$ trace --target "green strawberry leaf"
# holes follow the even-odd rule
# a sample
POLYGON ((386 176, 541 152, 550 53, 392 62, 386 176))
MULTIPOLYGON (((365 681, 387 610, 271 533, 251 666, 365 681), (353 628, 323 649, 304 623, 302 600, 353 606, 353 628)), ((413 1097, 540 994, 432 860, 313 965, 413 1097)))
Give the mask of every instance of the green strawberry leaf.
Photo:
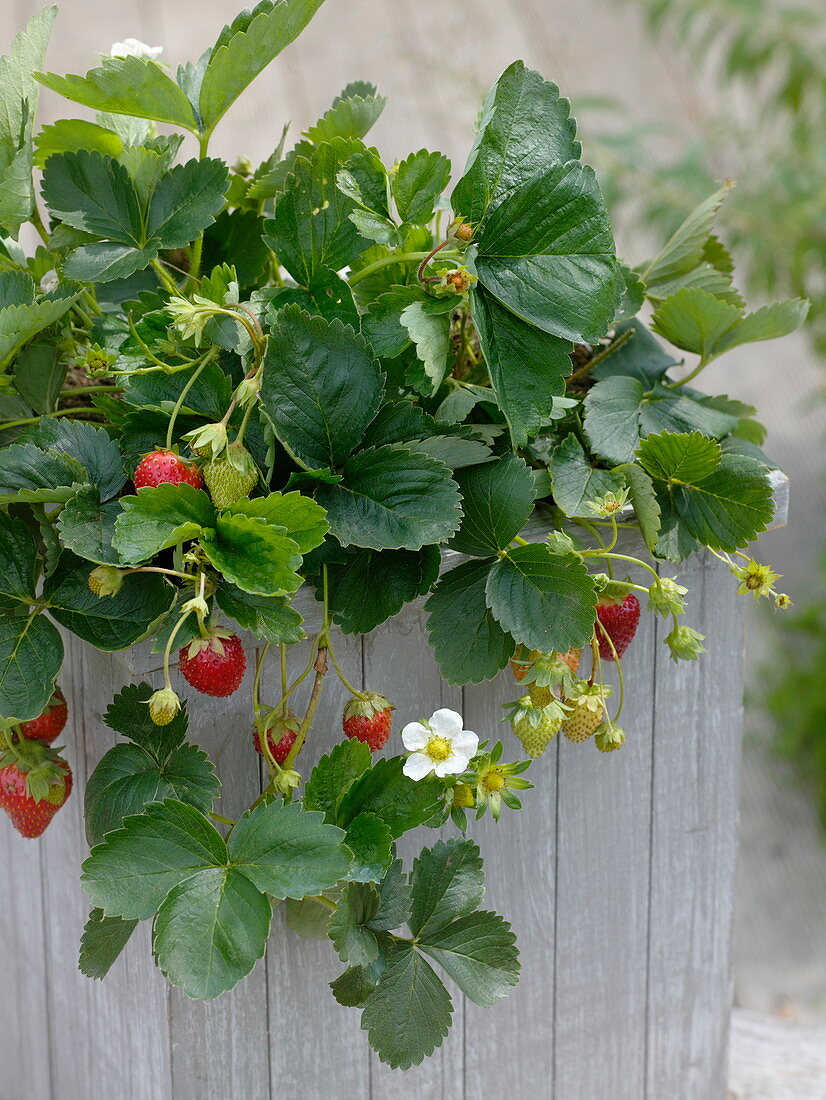
POLYGON ((79 298, 81 292, 67 293, 59 289, 54 295, 29 304, 8 306, 0 310, 0 367, 5 367, 25 344, 35 336, 62 318, 79 298))
POLYGON ((496 460, 458 472, 455 476, 462 498, 463 517, 459 529, 449 542, 450 547, 461 553, 485 557, 506 548, 526 523, 533 511, 534 501, 534 482, 532 474, 525 461, 512 453, 496 460))
POLYGON ((586 505, 603 497, 606 492, 618 493, 623 488, 624 482, 620 474, 594 468, 589 464, 582 446, 576 436, 572 432, 556 447, 551 456, 550 467, 554 499, 557 505, 564 514, 571 517, 592 515, 586 505))
POLYGON ((364 147, 361 142, 336 138, 317 147, 308 146, 305 154, 295 158, 278 199, 273 217, 265 222, 265 240, 283 265, 301 286, 309 287, 320 268, 337 271, 353 262, 364 250, 368 242, 358 231, 349 215, 356 209, 356 202, 337 187, 337 175, 353 154, 364 147))
MULTIPOLYGON (((319 144, 333 140, 334 138, 357 139, 363 138, 379 118, 386 104, 386 97, 376 94, 376 88, 370 84, 368 94, 358 94, 352 86, 348 86, 319 120, 305 131, 303 137, 315 144, 319 144)), ((364 93, 368 89, 358 89, 364 93)))
MULTIPOLYGON (((210 811, 221 787, 207 754, 182 738, 187 724, 185 705, 170 725, 156 728, 146 737, 141 727, 133 744, 117 744, 104 755, 89 778, 85 792, 84 811, 87 839, 91 847, 101 842, 107 833, 121 826, 125 817, 139 813, 150 803, 172 798, 193 806, 205 813, 210 811)), ((149 722, 147 702, 151 692, 149 685, 143 684, 139 690, 145 717, 140 717, 140 727, 149 722)), ((122 700, 120 706, 128 706, 131 700, 122 700)), ((113 725, 107 712, 107 724, 113 725)))
POLYGON ((346 876, 352 857, 343 844, 344 834, 341 829, 325 823, 323 813, 305 810, 297 803, 270 802, 246 812, 240 819, 230 835, 228 845, 232 865, 242 871, 260 890, 279 898, 300 898, 321 893, 346 876))
POLYGON ((793 332, 803 324, 808 314, 810 306, 809 301, 797 298, 768 304, 745 316, 733 329, 728 331, 721 340, 718 353, 747 343, 780 338, 793 332))
POLYGON ((323 509, 310 498, 296 491, 285 494, 278 492, 271 493, 267 496, 239 502, 226 510, 231 514, 262 518, 269 524, 280 526, 285 529, 289 536, 297 545, 301 554, 305 554, 321 544, 329 528, 323 509))
POLYGON ((146 682, 139 685, 125 685, 115 696, 105 712, 103 719, 107 726, 153 755, 163 754, 164 747, 173 748, 184 743, 188 726, 188 719, 185 705, 166 727, 159 727, 150 719, 147 703, 154 689, 146 682))
POLYGON ((440 979, 427 962, 410 944, 396 944, 387 967, 374 990, 365 1000, 362 1017, 362 1029, 367 1031, 370 1044, 383 1062, 394 1068, 408 1069, 420 1063, 440 1045, 450 1028, 453 1005, 450 996, 440 979))
POLYGON ((433 217, 437 201, 448 186, 451 170, 450 161, 443 154, 422 149, 399 162, 391 182, 392 191, 398 212, 403 222, 428 225, 433 217))
POLYGON ((154 487, 145 487, 138 490, 136 495, 121 498, 122 513, 117 520, 113 545, 124 564, 137 564, 149 560, 163 549, 198 538, 204 529, 215 529, 216 513, 206 493, 184 483, 175 485, 167 483, 154 487))
POLYGON ((97 488, 93 484, 80 487, 60 511, 57 525, 62 545, 79 556, 93 562, 117 565, 121 560, 111 544, 115 534, 115 523, 122 511, 119 501, 109 501, 101 505, 97 488))
POLYGON ((409 923, 415 938, 430 942, 438 932, 452 921, 476 910, 484 895, 485 876, 478 846, 472 840, 453 838, 447 841, 437 841, 432 848, 424 848, 415 861, 411 878, 412 896, 412 910, 409 923))
POLYGON ((257 636, 273 643, 293 643, 305 637, 300 613, 292 607, 287 598, 254 595, 246 592, 224 579, 216 590, 215 597, 218 606, 244 629, 250 630, 257 636))
POLYGON ((106 501, 115 496, 122 489, 126 479, 123 458, 118 445, 105 430, 89 423, 44 417, 36 424, 26 430, 20 442, 31 443, 46 451, 58 452, 79 462, 86 472, 86 481, 96 487, 101 501, 106 501))
POLYGON ((286 899, 284 906, 285 915, 287 926, 303 939, 327 939, 331 909, 327 903, 327 899, 315 898, 305 898, 300 900, 286 899))
POLYGON ((55 680, 63 661, 63 643, 56 629, 45 617, 35 612, 27 617, 14 617, 7 615, 0 617, 0 717, 21 722, 40 717, 54 691, 55 680))
POLYGON ((30 443, 19 443, 4 447, 0 453, 0 505, 11 503, 63 503, 73 495, 77 486, 87 483, 86 472, 79 462, 67 455, 52 451, 44 451, 30 443))
POLYGON ((82 150, 94 151, 116 158, 124 152, 125 145, 121 136, 113 130, 87 120, 75 119, 59 119, 55 123, 44 126, 34 139, 35 157, 35 165, 42 169, 46 161, 51 155, 82 150))
POLYGON ((35 601, 36 595, 38 556, 37 546, 33 533, 24 521, 0 511, 0 608, 13 608, 21 601, 35 601))
POLYGON ((742 315, 742 309, 723 300, 702 289, 686 287, 678 291, 659 303, 652 317, 651 326, 654 331, 679 348, 699 355, 704 358, 711 358, 722 350, 722 340, 726 333, 735 328, 742 315))
POLYGON ((418 551, 355 549, 345 551, 343 561, 330 563, 327 568, 328 604, 334 622, 346 633, 366 634, 399 612, 405 604, 426 593, 438 578, 440 558, 438 546, 427 546, 418 551))
POLYGON ((278 437, 292 455, 307 469, 341 466, 359 443, 366 428, 378 411, 383 389, 382 373, 364 339, 339 321, 327 322, 291 306, 278 315, 273 333, 269 339, 262 375, 261 401, 278 437))
POLYGON ((664 432, 649 437, 639 448, 638 455, 640 463, 647 473, 656 479, 676 483, 693 483, 713 473, 719 466, 723 454, 720 444, 698 432, 683 434, 664 432))
POLYGON ((168 893, 180 883, 207 868, 219 869, 227 866, 228 860, 226 844, 213 825, 194 807, 172 799, 149 804, 142 813, 125 818, 120 828, 108 833, 100 844, 96 845, 83 865, 81 883, 95 905, 109 916, 121 916, 128 919, 147 919, 157 912, 168 893))
POLYGON ((285 533, 284 528, 269 523, 261 516, 249 516, 240 511, 236 512, 234 507, 218 514, 213 529, 202 530, 199 542, 205 556, 224 578, 243 590, 254 595, 275 597, 294 592, 301 586, 302 578, 297 571, 301 563, 298 544, 285 533))
POLYGON ((439 308, 442 304, 437 298, 432 306, 430 301, 415 301, 401 310, 400 319, 416 349, 417 356, 423 365, 425 374, 432 384, 432 392, 436 391, 443 380, 447 370, 448 358, 451 348, 451 325, 450 314, 439 308))
POLYGON ((494 558, 466 562, 443 574, 427 603, 429 641, 443 676, 448 682, 456 684, 476 683, 493 678, 507 664, 515 649, 514 639, 502 629, 486 603, 486 584, 494 558))
POLYGON ((350 824, 346 832, 345 843, 354 856, 354 860, 348 873, 348 879, 359 883, 378 882, 382 879, 393 860, 393 836, 387 825, 374 814, 364 813, 356 816, 350 824))
POLYGON ((452 198, 454 210, 474 225, 482 222, 487 212, 512 194, 527 177, 553 163, 577 160, 582 152, 576 137, 576 123, 570 116, 570 102, 560 97, 557 85, 544 81, 539 73, 525 68, 524 62, 516 61, 504 71, 488 94, 480 113, 481 123, 463 175, 455 187, 452 198))
POLYGON ((458 918, 443 928, 427 931, 418 941, 421 951, 438 963, 457 984, 465 995, 474 1003, 489 1008, 498 1000, 507 995, 519 979, 518 951, 515 945, 516 938, 508 922, 494 912, 477 911, 458 918))
POLYGON ((384 966, 383 960, 379 959, 369 968, 358 966, 350 967, 336 979, 330 983, 330 987, 337 1002, 344 1007, 360 1007, 375 987, 380 973, 373 974, 374 969, 383 972, 384 966))
POLYGON ((732 189, 732 181, 727 181, 722 188, 716 191, 691 212, 675 231, 654 259, 641 266, 640 274, 648 293, 656 292, 658 285, 689 274, 701 265, 705 259, 705 252, 717 212, 732 189))
POLYGON ((397 757, 377 759, 371 768, 355 779, 340 799, 337 814, 338 824, 347 828, 358 814, 371 813, 381 819, 388 827, 394 839, 430 819, 438 809, 443 787, 433 776, 416 782, 403 774, 404 758, 397 757))
POLYGON ((593 170, 573 161, 540 169, 517 186, 486 217, 477 244, 476 270, 480 282, 500 303, 523 320, 562 340, 593 343, 602 338, 613 319, 620 287, 612 230, 593 170))
POLYGON ((82 936, 78 965, 78 969, 87 977, 94 979, 103 979, 122 952, 139 922, 135 919, 125 920, 119 916, 109 917, 105 916, 102 910, 96 908, 91 911, 82 936))
POLYGON ((34 207, 32 133, 37 110, 39 87, 33 74, 43 63, 57 9, 50 5, 30 18, 25 29, 14 38, 9 55, 0 57, 0 226, 9 236, 16 238, 20 227, 30 216, 34 207))
POLYGON ((404 445, 390 445, 361 451, 348 460, 343 467, 341 484, 319 486, 315 498, 326 510, 332 532, 343 545, 365 546, 374 550, 393 549, 419 550, 422 546, 444 541, 456 531, 460 517, 460 500, 456 483, 450 479, 446 467, 422 454, 417 454, 404 445))
POLYGON ((615 375, 595 384, 587 393, 583 403, 585 412, 583 423, 584 431, 593 454, 599 458, 613 465, 633 462, 641 439, 640 413, 645 391, 642 382, 636 378, 623 375, 615 375))
POLYGON ((153 951, 159 967, 172 985, 179 987, 192 999, 211 999, 234 987, 264 954, 271 918, 270 900, 256 889, 246 876, 233 867, 212 867, 200 870, 179 882, 169 893, 158 910, 153 926, 153 951))
POLYGON ((33 412, 48 414, 56 411, 59 396, 67 374, 67 364, 58 347, 45 343, 31 343, 17 354, 14 365, 14 385, 20 395, 28 404, 33 412))
POLYGON ((637 463, 629 463, 618 466, 615 472, 620 473, 624 478, 640 529, 643 538, 650 552, 656 555, 661 523, 660 507, 651 477, 637 463))
POLYGON ((145 635, 156 621, 168 610, 174 596, 173 591, 158 574, 133 574, 125 577, 120 591, 112 596, 100 598, 89 589, 88 577, 95 565, 77 557, 69 551, 63 551, 52 574, 45 581, 43 595, 50 614, 57 622, 104 652, 125 649, 145 635))
POLYGON ((354 739, 349 739, 334 746, 328 754, 323 755, 313 769, 305 789, 303 802, 306 810, 319 810, 323 812, 328 823, 338 824, 336 809, 339 799, 352 783, 356 779, 370 768, 372 757, 368 746, 362 742, 354 739))
MULTIPOLYGON (((712 549, 730 552, 745 546, 767 527, 774 513, 773 495, 766 465, 756 459, 735 453, 724 453, 718 443, 697 433, 673 434, 668 432, 648 437, 638 451, 640 464, 656 481, 659 501, 663 514, 661 540, 671 530, 676 536, 673 520, 667 525, 666 518, 674 515, 691 538, 712 549)), ((687 545, 683 541, 663 543, 662 556, 683 552, 687 545)))
POLYGON ((35 74, 40 83, 67 99, 77 102, 98 111, 150 119, 197 132, 197 123, 192 107, 185 94, 158 63, 130 56, 123 58, 104 57, 100 66, 92 69, 84 77, 77 75, 35 74))
POLYGON ((278 54, 298 36, 321 5, 322 0, 261 0, 252 11, 243 11, 223 29, 214 47, 209 54, 198 97, 198 111, 204 132, 210 133, 227 110, 248 86, 278 54))
POLYGON ((367 966, 379 956, 379 948, 377 938, 370 928, 369 922, 379 909, 379 895, 375 886, 365 882, 352 882, 345 886, 329 922, 328 934, 339 957, 345 964, 367 966))
POLYGON ((522 446, 553 418, 554 397, 562 396, 565 391, 565 379, 572 371, 570 356, 573 344, 523 321, 482 288, 478 287, 471 293, 473 318, 497 401, 505 416, 514 446, 522 446))
POLYGON ((502 627, 518 641, 532 649, 563 652, 584 646, 591 637, 595 619, 596 594, 593 582, 580 558, 574 554, 552 554, 546 545, 530 545, 515 548, 492 566, 487 582, 486 593, 488 605, 502 627))

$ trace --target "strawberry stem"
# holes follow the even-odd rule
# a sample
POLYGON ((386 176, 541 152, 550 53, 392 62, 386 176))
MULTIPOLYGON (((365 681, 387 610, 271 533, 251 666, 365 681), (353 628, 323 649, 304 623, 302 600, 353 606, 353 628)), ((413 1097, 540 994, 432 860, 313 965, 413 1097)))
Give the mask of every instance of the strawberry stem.
MULTIPOLYGON (((613 717, 614 722, 618 721, 622 711, 625 697, 624 680, 620 659, 615 646, 613 640, 601 620, 597 617, 596 624, 606 640, 612 652, 617 669, 619 690, 617 708, 613 717)), ((611 721, 609 716, 608 720, 610 727, 611 721)))
MULTIPOLYGON (((295 741, 284 762, 283 770, 291 770, 302 747, 315 715, 319 703, 323 681, 328 669, 327 662, 328 649, 324 646, 320 646, 313 665, 315 672, 315 677, 309 703, 295 741)), ((285 796, 285 802, 289 798, 285 796)))
POLYGON ((210 348, 183 387, 171 414, 166 437, 166 449, 171 450, 173 442, 175 424, 185 399, 203 370, 217 353, 215 348, 210 348))

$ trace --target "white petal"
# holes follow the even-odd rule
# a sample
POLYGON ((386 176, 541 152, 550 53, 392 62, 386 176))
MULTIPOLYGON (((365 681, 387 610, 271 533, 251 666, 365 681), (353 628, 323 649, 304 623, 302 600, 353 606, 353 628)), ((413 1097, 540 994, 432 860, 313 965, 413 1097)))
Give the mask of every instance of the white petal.
POLYGON ((407 759, 403 766, 403 773, 410 778, 416 781, 423 779, 433 770, 433 763, 428 756, 422 753, 412 753, 407 759))
POLYGON ((441 777, 454 774, 459 774, 465 770, 469 759, 463 755, 454 753, 445 760, 435 764, 434 769, 436 776, 441 777))
POLYGON ((434 712, 430 720, 431 729, 436 733, 442 736, 448 737, 452 737, 461 732, 463 723, 462 717, 456 712, 445 707, 434 712))
POLYGON ((477 735, 471 731, 463 730, 452 738, 452 747, 453 751, 467 755, 469 758, 475 755, 478 749, 479 739, 477 735))
POLYGON ((401 734, 405 748, 409 750, 416 750, 424 748, 428 741, 431 735, 429 730, 420 722, 411 722, 404 727, 401 734))

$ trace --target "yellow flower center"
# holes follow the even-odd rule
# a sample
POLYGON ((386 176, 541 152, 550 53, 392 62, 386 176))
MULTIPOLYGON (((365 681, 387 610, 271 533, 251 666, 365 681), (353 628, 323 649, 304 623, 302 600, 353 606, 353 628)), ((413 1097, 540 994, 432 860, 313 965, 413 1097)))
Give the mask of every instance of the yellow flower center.
POLYGON ((450 742, 443 737, 434 734, 428 741, 424 751, 429 758, 438 764, 446 760, 452 755, 452 747, 450 742))
POLYGON ((489 792, 495 792, 501 790, 505 785, 505 777, 500 768, 494 768, 489 771, 481 778, 481 782, 484 788, 489 792))

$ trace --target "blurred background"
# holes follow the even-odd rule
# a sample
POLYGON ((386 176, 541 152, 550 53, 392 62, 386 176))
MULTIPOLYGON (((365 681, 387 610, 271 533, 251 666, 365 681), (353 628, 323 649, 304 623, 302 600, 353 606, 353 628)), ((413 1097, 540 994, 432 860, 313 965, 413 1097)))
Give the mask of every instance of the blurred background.
MULTIPOLYGON (((466 5, 433 0, 328 0, 306 32, 262 75, 219 128, 211 150, 232 162, 242 152, 256 162, 270 154, 288 120, 293 140, 322 113, 345 84, 354 79, 372 80, 390 100, 371 137, 389 163, 421 147, 446 152, 458 173, 465 160, 481 98, 503 68, 518 57, 556 82, 573 103, 587 160, 597 166, 613 216, 621 253, 633 265, 649 257, 689 210, 727 176, 739 181, 718 222, 718 232, 734 251, 741 286, 753 308, 771 297, 809 296, 814 307, 806 330, 776 343, 750 345, 715 363, 704 373, 703 388, 755 404, 769 431, 765 449, 792 479, 789 527, 762 538, 758 556, 773 563, 798 606, 782 618, 753 607, 748 638, 749 684, 737 908, 735 994, 738 1005, 803 1021, 826 1021, 826 483, 826 21, 821 0, 481 0, 466 5)), ((165 48, 161 60, 172 66, 198 56, 239 8, 230 0, 63 0, 48 59, 50 71, 84 73, 113 42, 130 36, 165 48)), ((0 53, 41 4, 38 0, 4 0, 0 8, 0 53)), ((52 93, 43 93, 39 121, 47 123, 68 110, 52 93)), ((71 106, 68 117, 85 117, 82 108, 71 106)))

